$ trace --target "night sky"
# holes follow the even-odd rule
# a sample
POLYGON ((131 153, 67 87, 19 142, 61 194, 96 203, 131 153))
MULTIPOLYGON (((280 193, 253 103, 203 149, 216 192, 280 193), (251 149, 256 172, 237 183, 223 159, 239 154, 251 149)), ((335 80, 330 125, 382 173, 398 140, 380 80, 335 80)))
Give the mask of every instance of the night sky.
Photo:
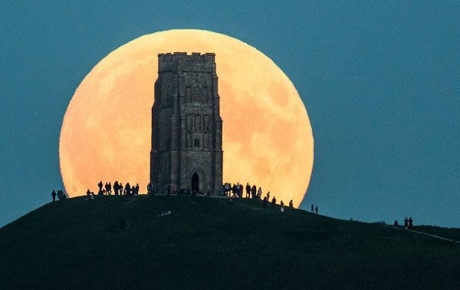
POLYGON ((340 219, 392 223, 396 218, 401 223, 405 216, 412 216, 414 223, 460 228, 460 1, 184 1, 5 1, 0 3, 0 98, 0 227, 51 201, 51 190, 63 188, 59 167, 59 136, 64 114, 74 92, 87 73, 106 55, 121 45, 142 35, 177 28, 204 29, 233 36, 255 47, 273 60, 293 82, 306 106, 312 125, 315 142, 315 162, 308 194, 301 207, 309 210, 311 204, 319 205, 319 213, 340 219))

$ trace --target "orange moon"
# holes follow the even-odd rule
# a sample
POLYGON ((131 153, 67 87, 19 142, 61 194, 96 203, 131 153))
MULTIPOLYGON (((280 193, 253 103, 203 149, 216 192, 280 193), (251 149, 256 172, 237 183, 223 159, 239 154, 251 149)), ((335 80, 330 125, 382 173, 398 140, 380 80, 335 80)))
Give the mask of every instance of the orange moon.
POLYGON ((313 138, 311 125, 304 105, 291 81, 273 61, 255 48, 237 39, 221 34, 203 30, 179 29, 144 35, 125 44, 113 51, 100 61, 86 76, 76 90, 66 111, 61 130, 59 147, 60 169, 65 188, 70 197, 84 195, 87 189, 96 191, 98 181, 140 184, 141 192, 145 192, 149 181, 151 138, 151 110, 154 99, 154 83, 158 75, 157 57, 159 53, 178 52, 212 52, 216 54, 216 61, 223 130, 223 182, 249 184, 263 187, 263 197, 267 191, 286 204, 291 200, 297 208, 303 199, 309 184, 313 166, 313 138))

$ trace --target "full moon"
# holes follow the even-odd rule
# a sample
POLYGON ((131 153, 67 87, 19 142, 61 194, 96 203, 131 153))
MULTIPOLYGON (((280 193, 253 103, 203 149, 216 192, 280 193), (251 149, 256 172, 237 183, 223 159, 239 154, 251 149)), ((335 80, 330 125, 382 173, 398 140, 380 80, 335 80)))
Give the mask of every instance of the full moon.
POLYGON ((250 184, 262 188, 264 197, 269 190, 271 197, 275 196, 278 202, 283 201, 286 205, 291 199, 295 207, 299 206, 306 194, 313 167, 313 139, 312 130, 305 106, 291 81, 273 61, 255 48, 230 36, 203 30, 179 29, 144 35, 125 44, 113 51, 100 61, 86 76, 76 90, 66 111, 61 130, 59 147, 60 169, 65 189, 71 197, 84 195, 87 189, 96 190, 99 181, 139 184, 142 192, 146 192, 146 186, 149 182, 151 139, 151 110, 154 100, 154 87, 158 66, 157 57, 159 53, 188 52, 215 53, 223 130, 223 182, 250 184))

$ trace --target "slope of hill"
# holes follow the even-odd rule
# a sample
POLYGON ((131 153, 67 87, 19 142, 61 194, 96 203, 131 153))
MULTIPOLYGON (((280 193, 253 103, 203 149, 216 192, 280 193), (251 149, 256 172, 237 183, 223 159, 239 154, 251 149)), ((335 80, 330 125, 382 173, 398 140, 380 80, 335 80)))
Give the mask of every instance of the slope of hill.
MULTIPOLYGON (((231 205, 226 199, 193 197, 117 197, 113 196, 93 199, 77 198, 48 204, 0 229, 0 289, 211 289, 222 288, 245 289, 273 289, 338 288, 343 289, 386 288, 449 289, 460 288, 460 245, 388 226, 338 220, 316 215, 300 210, 273 208, 252 200, 237 200, 231 205)), ((453 238, 458 236, 459 230, 436 228, 436 232, 453 238)))

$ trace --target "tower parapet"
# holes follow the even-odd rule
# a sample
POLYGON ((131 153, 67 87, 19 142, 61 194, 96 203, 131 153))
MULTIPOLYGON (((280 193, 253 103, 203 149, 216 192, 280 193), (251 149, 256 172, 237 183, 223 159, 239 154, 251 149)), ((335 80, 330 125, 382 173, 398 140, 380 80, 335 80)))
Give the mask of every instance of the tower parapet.
POLYGON ((196 53, 188 54, 184 52, 175 52, 173 53, 162 53, 158 55, 159 72, 170 72, 178 70, 178 71, 201 72, 215 72, 215 53, 204 53, 206 54, 196 53))

